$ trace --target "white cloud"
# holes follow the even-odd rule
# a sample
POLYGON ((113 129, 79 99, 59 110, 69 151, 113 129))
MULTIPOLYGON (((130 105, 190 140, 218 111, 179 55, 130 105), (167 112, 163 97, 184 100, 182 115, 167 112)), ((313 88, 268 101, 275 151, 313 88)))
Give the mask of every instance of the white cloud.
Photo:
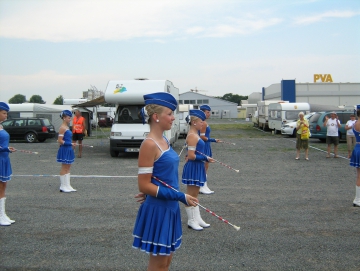
POLYGON ((360 11, 328 11, 323 13, 322 13, 311 16, 304 17, 300 17, 295 19, 294 23, 298 25, 306 25, 332 18, 349 18, 360 15, 360 11))
POLYGON ((175 38, 199 35, 209 37, 225 37, 233 35, 241 35, 281 23, 281 19, 264 17, 264 15, 259 19, 253 14, 259 14, 260 10, 250 11, 241 11, 241 14, 233 14, 231 18, 225 15, 231 6, 237 4, 231 1, 210 1, 174 0, 170 1, 158 0, 135 0, 131 1, 127 0, 86 1, 82 0, 66 1, 53 0, 21 1, 4 1, 7 5, 1 5, 2 11, 0 19, 1 30, 0 36, 6 38, 37 40, 44 40, 53 42, 99 40, 124 40, 141 37, 158 39, 166 37, 175 38))

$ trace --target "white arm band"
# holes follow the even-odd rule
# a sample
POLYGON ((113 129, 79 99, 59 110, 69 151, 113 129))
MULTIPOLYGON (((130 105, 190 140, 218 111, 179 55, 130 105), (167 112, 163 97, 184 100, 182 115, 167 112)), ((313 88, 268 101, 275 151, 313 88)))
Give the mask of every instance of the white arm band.
POLYGON ((205 133, 200 133, 200 136, 205 136, 205 133))
POLYGON ((196 150, 196 146, 188 146, 188 150, 196 151, 194 150, 196 150))
POLYGON ((60 134, 57 136, 62 137, 64 136, 64 134, 60 134))
POLYGON ((139 167, 138 170, 138 174, 146 174, 153 173, 153 167, 139 167))

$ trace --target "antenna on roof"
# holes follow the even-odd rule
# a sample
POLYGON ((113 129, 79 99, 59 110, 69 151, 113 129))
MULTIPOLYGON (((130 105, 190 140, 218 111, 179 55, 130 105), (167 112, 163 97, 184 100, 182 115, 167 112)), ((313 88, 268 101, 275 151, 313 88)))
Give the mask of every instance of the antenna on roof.
POLYGON ((196 86, 195 89, 189 89, 193 92, 197 92, 195 93, 202 92, 209 92, 206 90, 198 90, 196 86))

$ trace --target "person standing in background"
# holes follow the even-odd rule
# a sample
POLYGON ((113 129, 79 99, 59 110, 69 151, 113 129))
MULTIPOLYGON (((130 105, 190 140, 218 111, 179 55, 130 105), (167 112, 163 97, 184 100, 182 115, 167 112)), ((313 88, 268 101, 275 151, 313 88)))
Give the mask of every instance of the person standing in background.
MULTIPOLYGON (((85 134, 86 127, 85 118, 81 116, 81 112, 77 109, 73 112, 75 112, 75 116, 73 118, 72 133, 73 131, 73 143, 77 143, 78 141, 79 148, 79 152, 77 157, 80 158, 82 157, 82 144, 83 138, 85 134)), ((76 149, 76 145, 75 144, 74 149, 76 149)))
POLYGON ((299 160, 300 156, 300 150, 303 149, 305 150, 305 160, 309 160, 308 155, 309 138, 302 138, 302 135, 303 131, 307 133, 308 135, 309 129, 309 124, 308 120, 304 119, 304 113, 302 112, 298 113, 299 119, 297 122, 296 127, 297 132, 296 135, 296 150, 297 148, 296 160, 299 160))
POLYGON ((353 132, 356 139, 356 145, 352 153, 350 161, 350 166, 352 166, 356 168, 357 173, 356 190, 356 195, 352 205, 355 207, 360 207, 360 105, 357 105, 357 112, 356 112, 358 119, 352 127, 353 132))
POLYGON ((330 158, 331 144, 334 144, 334 158, 338 158, 338 147, 339 141, 338 130, 341 126, 340 120, 339 120, 337 115, 336 112, 331 112, 331 117, 329 118, 326 114, 325 119, 323 126, 328 128, 327 129, 327 135, 326 139, 327 147, 327 154, 326 158, 330 158))
POLYGON ((356 143, 356 139, 352 128, 356 121, 355 119, 355 115, 353 114, 350 115, 350 120, 348 120, 345 127, 346 133, 347 146, 348 154, 348 158, 351 158, 351 154, 354 148, 356 143))
MULTIPOLYGON (((217 143, 222 141, 214 138, 210 138, 210 134, 211 130, 209 125, 208 125, 206 121, 203 122, 203 126, 199 134, 200 134, 200 138, 205 142, 205 145, 204 154, 209 157, 212 157, 211 143, 213 142, 217 143)), ((208 186, 208 178, 207 180, 204 184, 204 186, 200 187, 200 193, 209 195, 214 193, 208 186)), ((209 105, 201 105, 200 108, 205 114, 206 115, 206 119, 210 118, 211 113, 211 109, 209 105)), ((205 161, 205 168, 207 174, 209 163, 205 161)), ((206 173, 206 177, 207 179, 207 175, 206 173)))
POLYGON ((1 123, 7 119, 7 115, 10 109, 8 105, 4 102, 0 102, 0 226, 9 226, 16 221, 11 219, 6 215, 5 206, 5 200, 6 202, 5 192, 8 180, 11 180, 12 170, 9 155, 9 153, 16 151, 13 147, 9 147, 9 143, 10 137, 8 133, 2 127, 1 123))

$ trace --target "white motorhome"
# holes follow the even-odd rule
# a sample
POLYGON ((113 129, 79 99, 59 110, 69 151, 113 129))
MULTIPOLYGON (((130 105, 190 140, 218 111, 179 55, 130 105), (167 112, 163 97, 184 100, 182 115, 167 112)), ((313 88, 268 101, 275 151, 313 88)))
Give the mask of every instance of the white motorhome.
POLYGON ((268 108, 269 104, 278 102, 287 103, 289 102, 287 101, 271 100, 268 100, 264 101, 259 101, 257 102, 258 120, 258 127, 264 130, 269 128, 268 123, 268 108))
POLYGON ((185 119, 189 114, 189 110, 194 109, 194 106, 191 104, 183 104, 179 105, 179 115, 180 131, 179 136, 186 137, 189 130, 189 126, 185 119))
MULTIPOLYGON (((140 111, 144 105, 144 95, 157 92, 167 92, 173 95, 178 102, 179 98, 179 92, 178 88, 174 87, 173 83, 167 80, 110 80, 105 91, 105 100, 107 103, 116 104, 116 110, 114 122, 111 129, 110 140, 110 153, 112 157, 117 157, 120 152, 139 152, 141 143, 150 131, 150 128, 148 124, 143 125, 142 121, 139 116, 140 111)), ((164 134, 169 141, 171 145, 174 145, 178 138, 180 132, 179 124, 178 107, 174 113, 175 118, 171 130, 165 132, 164 134)))
POLYGON ((281 130, 282 126, 290 122, 292 122, 298 119, 298 116, 299 112, 304 112, 304 114, 308 114, 310 111, 310 104, 308 103, 271 103, 268 107, 269 115, 269 119, 268 121, 269 125, 269 129, 274 130, 274 133, 281 132, 281 130))

